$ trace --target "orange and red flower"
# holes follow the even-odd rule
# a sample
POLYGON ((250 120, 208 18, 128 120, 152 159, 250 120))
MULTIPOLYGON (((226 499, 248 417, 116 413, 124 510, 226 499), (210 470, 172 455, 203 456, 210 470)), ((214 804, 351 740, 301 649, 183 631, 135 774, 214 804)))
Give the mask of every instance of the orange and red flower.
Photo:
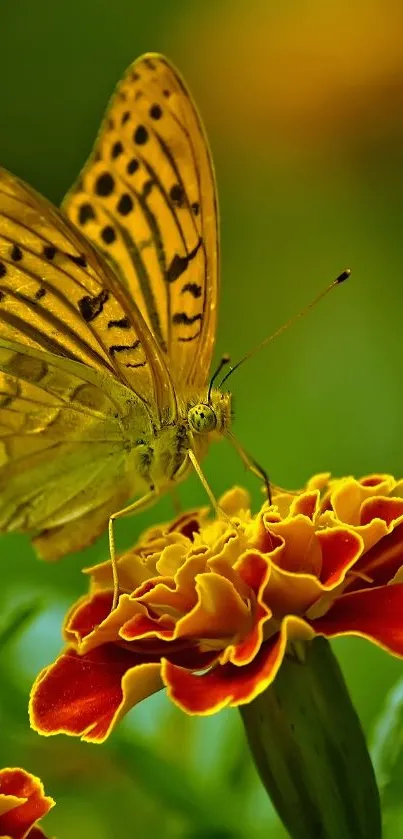
POLYGON ((21 768, 5 768, 0 771, 0 839, 46 839, 45 835, 37 823, 54 805, 52 798, 45 796, 43 786, 39 779, 21 768))
POLYGON ((120 595, 117 608, 112 613, 111 570, 108 562, 87 570, 91 578, 90 594, 79 601, 67 616, 64 633, 68 646, 58 659, 40 674, 33 688, 30 705, 31 725, 44 735, 62 732, 96 742, 104 741, 120 718, 136 703, 165 685, 172 700, 190 714, 210 714, 224 707, 250 702, 272 682, 281 664, 290 640, 311 640, 316 634, 332 637, 349 633, 367 638, 396 656, 403 656, 403 484, 388 475, 330 480, 328 475, 318 475, 299 493, 275 492, 271 507, 267 502, 255 517, 249 511, 249 497, 243 489, 233 489, 219 501, 225 515, 211 520, 205 509, 182 516, 171 524, 147 530, 137 545, 118 560, 120 595))

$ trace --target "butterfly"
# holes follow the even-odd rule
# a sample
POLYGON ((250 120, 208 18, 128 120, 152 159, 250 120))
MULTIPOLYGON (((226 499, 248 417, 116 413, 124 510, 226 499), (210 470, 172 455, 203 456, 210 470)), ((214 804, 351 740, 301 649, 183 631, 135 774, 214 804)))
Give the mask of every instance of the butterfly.
POLYGON ((112 521, 120 515, 146 507, 195 468, 206 486, 199 464, 211 441, 231 432, 231 395, 209 386, 209 373, 216 333, 219 275, 219 252, 217 195, 211 156, 201 120, 187 88, 175 68, 162 55, 146 54, 129 67, 109 104, 93 150, 77 181, 64 200, 61 212, 19 179, 0 169, 0 530, 30 532, 39 555, 50 560, 89 545, 109 525, 111 555, 114 551, 112 521))

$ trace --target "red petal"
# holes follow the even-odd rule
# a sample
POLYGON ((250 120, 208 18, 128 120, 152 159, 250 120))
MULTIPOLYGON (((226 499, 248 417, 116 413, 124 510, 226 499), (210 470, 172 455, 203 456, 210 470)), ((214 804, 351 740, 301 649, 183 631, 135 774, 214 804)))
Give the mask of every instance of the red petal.
POLYGON ((375 496, 364 501, 361 508, 360 525, 366 525, 375 518, 379 518, 386 522, 387 526, 391 525, 393 521, 397 519, 403 515, 403 499, 379 497, 375 496))
POLYGON ((277 671, 282 659, 283 649, 280 653, 280 636, 278 635, 275 642, 271 641, 263 645, 259 653, 252 662, 244 667, 238 667, 229 663, 222 666, 219 665, 203 675, 198 675, 165 661, 162 666, 162 678, 168 689, 168 693, 175 703, 188 713, 197 714, 212 714, 228 705, 235 705, 248 701, 268 684, 272 679, 277 671), (259 688, 263 682, 263 687, 259 688))
POLYGON ((311 491, 306 491, 295 497, 291 505, 291 514, 294 516, 302 514, 308 517, 312 520, 319 508, 320 500, 320 494, 316 489, 311 491))
POLYGON ((199 675, 174 665, 163 659, 161 672, 162 678, 167 687, 168 694, 176 704, 188 713, 206 715, 214 713, 226 706, 234 706, 249 702, 265 689, 273 680, 281 664, 288 639, 292 637, 313 637, 312 631, 303 620, 289 615, 282 623, 281 632, 262 645, 261 649, 252 662, 244 667, 240 667, 230 664, 218 665, 206 673, 199 675))
POLYGON ((251 551, 241 557, 235 564, 236 570, 242 580, 254 593, 258 597, 269 578, 270 574, 270 564, 268 560, 259 553, 251 551))
POLYGON ((347 570, 356 563, 363 549, 363 542, 359 535, 344 528, 335 528, 337 527, 317 532, 317 537, 322 549, 322 566, 320 576, 320 581, 327 588, 331 588, 339 583, 344 577, 347 570))
POLYGON ((106 619, 111 612, 113 599, 113 594, 109 591, 103 591, 98 593, 83 602, 79 602, 73 609, 68 618, 66 625, 66 632, 75 636, 78 640, 85 637, 89 634, 100 624, 106 619))
POLYGON ((353 577, 348 587, 349 591, 364 588, 368 585, 374 585, 378 586, 385 585, 390 582, 403 564, 403 524, 399 524, 390 534, 384 536, 369 550, 362 556, 353 571, 361 572, 369 578, 368 583, 364 579, 359 577, 353 577))
POLYGON ((30 714, 31 726, 40 733, 46 735, 60 733, 81 736, 85 740, 100 742, 104 741, 117 721, 132 706, 160 688, 159 663, 144 661, 144 656, 140 656, 111 644, 105 644, 82 656, 78 656, 73 650, 69 650, 41 673, 33 686, 30 703, 30 714))
POLYGON ((133 617, 122 625, 119 632, 119 636, 126 641, 130 641, 142 639, 164 639, 168 640, 172 638, 175 626, 174 622, 171 618, 165 619, 165 625, 170 619, 172 627, 167 627, 145 615, 138 614, 133 617))
POLYGON ((263 638, 264 624, 271 615, 266 605, 258 604, 255 619, 255 623, 250 632, 244 639, 234 646, 229 657, 232 663, 238 666, 243 666, 250 663, 257 654, 262 644, 263 638))
MULTIPOLYGON (((35 836, 35 823, 47 813, 55 803, 50 797, 45 796, 43 786, 39 779, 22 769, 17 768, 0 770, 0 835, 10 837, 14 839, 22 839, 29 834, 30 838, 35 836), (22 803, 17 803, 16 799, 23 799, 22 803)), ((44 835, 40 831, 38 835, 44 835)))
POLYGON ((368 638, 395 655, 403 656, 403 583, 374 588, 345 594, 339 597, 324 616, 315 620, 308 621, 316 633, 331 637, 346 634, 353 634, 368 638))

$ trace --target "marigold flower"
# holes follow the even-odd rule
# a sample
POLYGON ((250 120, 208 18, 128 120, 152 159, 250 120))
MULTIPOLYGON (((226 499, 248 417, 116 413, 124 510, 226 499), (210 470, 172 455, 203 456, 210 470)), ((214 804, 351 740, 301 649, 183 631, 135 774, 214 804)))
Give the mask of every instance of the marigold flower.
POLYGON ((22 768, 5 768, 0 771, 0 839, 46 839, 45 835, 37 823, 54 805, 53 799, 45 795, 43 786, 40 780, 22 768))
POLYGON ((66 619, 64 634, 68 646, 58 659, 38 676, 32 691, 30 709, 32 726, 42 734, 66 733, 102 743, 125 712, 142 699, 165 686, 172 700, 190 714, 211 714, 226 706, 235 706, 250 702, 273 681, 285 655, 288 642, 348 634, 363 636, 395 655, 403 657, 403 482, 388 475, 376 475, 357 480, 351 477, 332 481, 327 474, 313 477, 301 493, 275 492, 272 505, 265 503, 257 515, 251 516, 248 492, 235 487, 219 501, 226 517, 209 518, 206 508, 182 516, 169 525, 151 528, 143 534, 136 546, 118 559, 120 594, 118 606, 112 613, 111 570, 108 562, 87 570, 91 580, 90 593, 75 604, 66 619))

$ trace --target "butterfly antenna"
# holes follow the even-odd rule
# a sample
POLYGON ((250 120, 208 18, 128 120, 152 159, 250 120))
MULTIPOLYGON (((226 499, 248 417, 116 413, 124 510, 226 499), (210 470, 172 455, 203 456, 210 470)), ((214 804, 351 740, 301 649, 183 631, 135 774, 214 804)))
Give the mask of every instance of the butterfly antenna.
POLYGON ((313 308, 331 291, 337 286, 344 282, 350 275, 350 269, 345 269, 336 279, 321 292, 306 306, 293 316, 284 324, 273 333, 267 337, 260 343, 253 348, 234 365, 230 369, 220 382, 219 387, 221 388, 224 383, 232 374, 236 370, 246 361, 256 354, 264 346, 271 342, 309 312, 313 308))
POLYGON ((215 381, 221 372, 223 368, 230 362, 230 358, 228 354, 224 354, 221 359, 216 370, 215 371, 210 381, 207 398, 207 402, 210 403, 211 394, 213 385, 215 381))

